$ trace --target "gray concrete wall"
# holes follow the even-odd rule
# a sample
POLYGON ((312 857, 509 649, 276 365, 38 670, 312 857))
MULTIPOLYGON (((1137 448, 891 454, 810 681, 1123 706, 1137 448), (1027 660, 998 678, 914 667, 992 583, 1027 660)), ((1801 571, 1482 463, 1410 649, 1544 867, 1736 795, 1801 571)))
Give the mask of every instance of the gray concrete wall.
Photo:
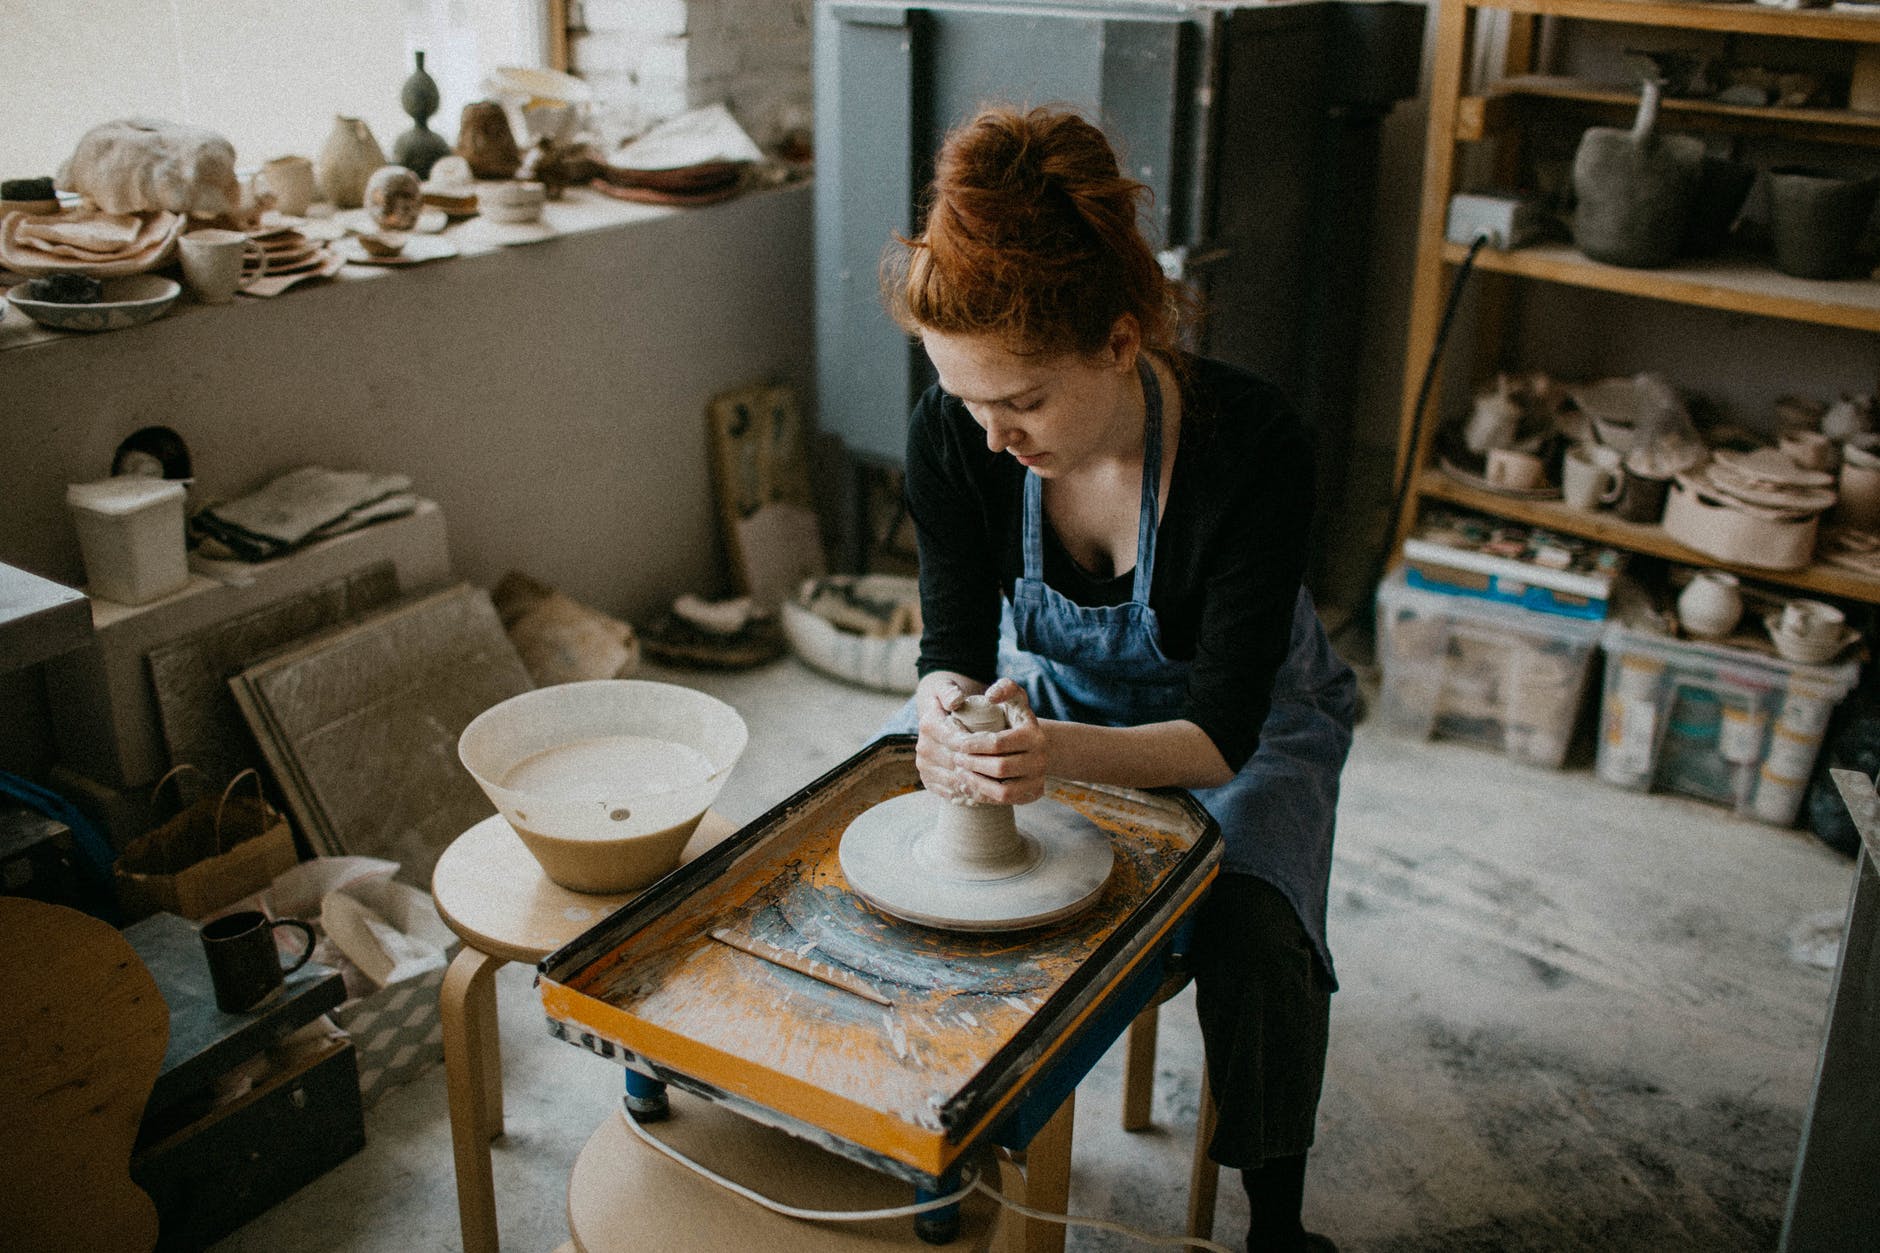
POLYGON ((485 586, 518 567, 610 612, 641 619, 684 591, 719 592, 725 585, 708 465, 705 406, 714 393, 772 377, 796 383, 808 406, 811 371, 810 188, 801 186, 520 247, 218 307, 186 307, 147 327, 0 350, 0 559, 64 582, 83 575, 63 496, 66 482, 102 477, 123 436, 151 422, 174 426, 190 443, 201 497, 230 496, 301 462, 405 472, 444 507, 457 571, 485 586))

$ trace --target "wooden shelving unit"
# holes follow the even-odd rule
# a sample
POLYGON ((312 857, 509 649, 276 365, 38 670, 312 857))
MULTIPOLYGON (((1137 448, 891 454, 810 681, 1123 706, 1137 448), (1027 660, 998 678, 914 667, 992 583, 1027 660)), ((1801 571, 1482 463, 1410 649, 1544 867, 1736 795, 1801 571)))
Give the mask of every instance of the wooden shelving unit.
MULTIPOLYGON (((1397 471, 1411 478, 1395 537, 1398 544, 1413 527, 1424 501, 1450 504, 1680 563, 1730 569, 1748 578, 1818 594, 1880 604, 1880 579, 1824 564, 1789 572, 1730 566, 1672 541, 1659 526, 1629 523, 1613 515, 1503 495, 1454 480, 1433 467, 1437 417, 1431 412, 1413 439, 1415 405, 1422 372, 1436 339, 1450 276, 1469 251, 1443 239, 1448 203, 1458 186, 1458 145, 1523 131, 1537 110, 1629 118, 1638 95, 1606 85, 1535 74, 1536 20, 1543 17, 1880 45, 1880 14, 1780 9, 1754 4, 1672 0, 1440 0, 1420 223, 1408 331, 1397 471), (1478 15, 1483 8, 1509 12, 1506 58, 1501 79, 1477 95, 1466 91, 1478 15)), ((1651 271, 1597 264, 1566 244, 1545 244, 1504 252, 1484 248, 1476 257, 1476 270, 1521 281, 1555 283, 1682 305, 1880 334, 1880 281, 1811 282, 1783 275, 1762 258, 1724 256, 1651 271)), ((1720 130, 1880 148, 1880 116, 1840 109, 1748 108, 1700 100, 1667 99, 1660 120, 1667 129, 1720 130)), ((1483 317, 1485 342, 1495 337, 1498 299, 1491 293, 1483 317)), ((1467 356, 1460 344, 1450 345, 1451 366, 1467 356)))

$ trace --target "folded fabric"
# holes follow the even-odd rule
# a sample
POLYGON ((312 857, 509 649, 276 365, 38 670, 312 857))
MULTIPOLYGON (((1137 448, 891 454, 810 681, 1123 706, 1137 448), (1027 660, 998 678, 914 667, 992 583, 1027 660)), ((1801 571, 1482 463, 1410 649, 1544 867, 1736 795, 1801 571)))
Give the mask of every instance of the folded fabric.
POLYGON ((722 103, 716 103, 700 107, 659 124, 642 136, 622 146, 607 163, 620 169, 642 170, 672 169, 712 162, 758 162, 764 155, 722 103))
POLYGON ((212 512, 223 521, 254 535, 284 543, 293 543, 360 506, 409 489, 411 482, 408 476, 357 471, 340 471, 318 466, 305 466, 281 474, 257 491, 239 499, 214 506, 212 512))

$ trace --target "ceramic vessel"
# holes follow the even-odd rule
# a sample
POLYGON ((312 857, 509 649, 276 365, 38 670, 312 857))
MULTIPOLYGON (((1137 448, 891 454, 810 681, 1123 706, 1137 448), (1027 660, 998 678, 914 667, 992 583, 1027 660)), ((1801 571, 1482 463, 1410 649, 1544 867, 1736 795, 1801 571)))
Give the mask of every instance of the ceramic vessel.
POLYGON ((636 680, 599 680, 538 688, 491 707, 467 725, 459 740, 459 759, 536 858, 551 881, 578 892, 617 892, 640 888, 676 866, 685 842, 729 776, 748 740, 744 722, 730 706, 686 687, 636 680))
POLYGON ((363 193, 364 208, 376 226, 383 231, 402 232, 414 230, 423 207, 421 185, 417 174, 400 163, 381 166, 368 181, 363 193))
POLYGON ((1688 633, 1702 637, 1721 637, 1733 630, 1742 615, 1743 605, 1738 579, 1734 575, 1720 571, 1698 571, 1679 597, 1677 604, 1679 621, 1688 633))
POLYGON ((1859 255, 1859 243, 1880 191, 1880 178, 1852 179, 1802 167, 1779 167, 1769 170, 1771 236, 1776 268, 1795 277, 1824 280, 1856 277, 1866 268, 1859 255))
POLYGON ((519 224, 535 222, 540 219, 546 197, 544 185, 538 182, 507 182, 488 186, 479 195, 482 216, 493 222, 504 224, 519 224))
POLYGON ((286 155, 271 160, 264 164, 259 174, 259 181, 266 192, 274 197, 276 211, 286 215, 296 217, 304 216, 314 199, 316 192, 316 177, 313 163, 303 156, 286 155))
POLYGON ((1661 87, 1656 81, 1646 81, 1632 130, 1593 126, 1583 134, 1572 166, 1572 182, 1577 204, 1573 221, 1574 244, 1591 259, 1615 265, 1638 268, 1664 266, 1675 258, 1684 237, 1701 178, 1705 150, 1702 142, 1692 137, 1657 135, 1655 130, 1661 87))
POLYGON ((420 179, 428 177, 435 162, 450 152, 450 145, 444 138, 428 128, 427 121, 438 109, 439 93, 436 83, 424 68, 425 53, 419 50, 415 55, 416 67, 401 88, 400 105, 413 121, 413 125, 394 140, 393 160, 414 172, 420 179))
POLYGON ((26 284, 17 285, 7 295, 7 301, 35 322, 53 328, 78 331, 99 331, 119 329, 151 321, 167 312, 181 294, 182 288, 176 281, 154 275, 135 275, 105 280, 103 301, 91 304, 61 304, 30 299, 26 284))
POLYGON ((456 153, 468 161, 476 177, 486 179, 506 179, 514 175, 521 162, 521 156, 504 110, 498 102, 485 100, 467 104, 462 112, 456 153))
POLYGON ((335 117, 334 125, 316 160, 316 176, 323 197, 340 208, 356 208, 362 204, 366 185, 373 173, 386 164, 384 153, 367 124, 361 118, 335 117))

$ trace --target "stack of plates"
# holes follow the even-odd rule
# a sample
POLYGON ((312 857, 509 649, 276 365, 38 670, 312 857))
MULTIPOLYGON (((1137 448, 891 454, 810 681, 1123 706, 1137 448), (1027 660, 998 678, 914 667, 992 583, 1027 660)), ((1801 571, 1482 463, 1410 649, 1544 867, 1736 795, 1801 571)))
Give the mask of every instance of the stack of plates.
POLYGON ((1764 448, 1748 453, 1719 449, 1710 463, 1693 472, 1712 493, 1732 504, 1746 506, 1749 511, 1796 520, 1816 515, 1835 505, 1834 475, 1801 467, 1777 450, 1764 448))
MULTIPOLYGON (((257 242, 266 254, 268 277, 281 277, 310 273, 319 269, 331 259, 331 253, 322 241, 312 239, 290 226, 274 226, 250 233, 249 237, 257 242)), ((255 267, 251 262, 245 265, 244 279, 251 278, 255 267)))

